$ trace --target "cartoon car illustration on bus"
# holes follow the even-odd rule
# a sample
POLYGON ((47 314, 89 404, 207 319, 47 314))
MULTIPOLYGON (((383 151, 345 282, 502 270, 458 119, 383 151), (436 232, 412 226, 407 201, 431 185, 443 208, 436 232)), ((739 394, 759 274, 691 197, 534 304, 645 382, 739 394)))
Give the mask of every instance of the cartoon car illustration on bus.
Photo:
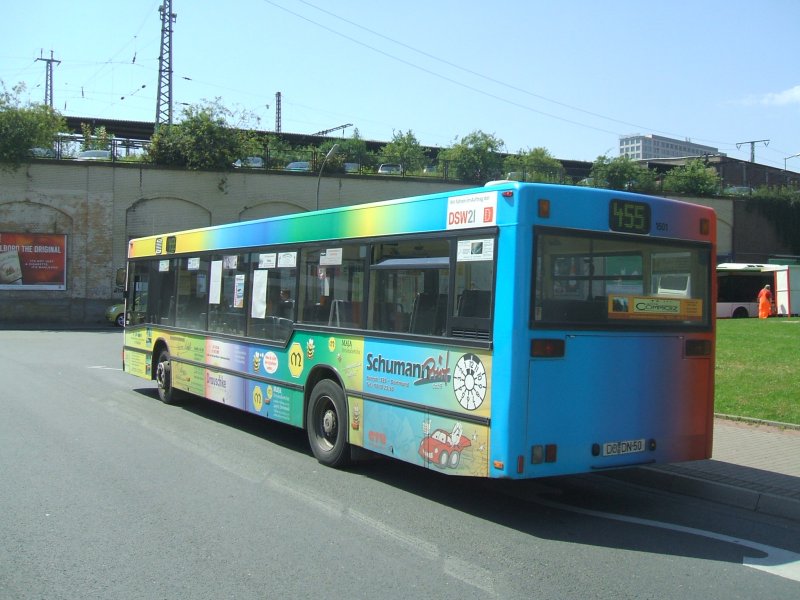
POLYGON ((455 425, 452 434, 442 429, 437 429, 422 439, 419 448, 419 455, 423 458, 430 461, 438 467, 443 468, 456 468, 460 462, 462 451, 472 445, 469 438, 462 435, 462 429, 460 423, 455 425))

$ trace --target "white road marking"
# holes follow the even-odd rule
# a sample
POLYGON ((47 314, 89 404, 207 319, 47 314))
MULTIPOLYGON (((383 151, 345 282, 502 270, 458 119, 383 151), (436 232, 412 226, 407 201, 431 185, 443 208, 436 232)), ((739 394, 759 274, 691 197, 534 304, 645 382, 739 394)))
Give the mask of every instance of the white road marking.
POLYGON ((89 366, 86 368, 90 369, 111 370, 121 371, 123 369, 119 367, 111 367, 100 365, 96 365, 94 366, 89 366))
POLYGON ((554 509, 563 510, 594 517, 669 530, 721 541, 756 550, 766 555, 761 558, 744 556, 742 565, 760 570, 792 580, 800 582, 800 554, 794 552, 748 540, 695 528, 635 517, 614 514, 574 507, 550 501, 537 497, 536 502, 541 503, 554 509))

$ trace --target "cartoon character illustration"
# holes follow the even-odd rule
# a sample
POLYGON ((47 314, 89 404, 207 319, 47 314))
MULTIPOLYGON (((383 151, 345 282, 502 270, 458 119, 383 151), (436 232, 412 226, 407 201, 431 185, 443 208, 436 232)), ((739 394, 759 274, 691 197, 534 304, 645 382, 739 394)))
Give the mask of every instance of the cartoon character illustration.
POLYGON ((420 456, 441 468, 457 468, 460 462, 462 451, 472 445, 469 438, 462 435, 463 430, 461 423, 456 423, 452 432, 448 433, 442 429, 436 429, 421 440, 419 451, 420 456))

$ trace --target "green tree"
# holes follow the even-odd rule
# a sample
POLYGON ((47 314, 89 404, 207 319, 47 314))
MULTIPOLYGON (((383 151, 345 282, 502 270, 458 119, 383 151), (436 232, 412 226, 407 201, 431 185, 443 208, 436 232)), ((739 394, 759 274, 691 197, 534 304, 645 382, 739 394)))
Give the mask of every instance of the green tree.
POLYGON ((92 128, 91 124, 81 123, 81 129, 83 140, 81 147, 82 150, 109 150, 114 133, 108 133, 104 125, 97 128, 92 128))
POLYGON ((501 152, 505 145, 503 141, 491 134, 476 130, 456 142, 449 148, 442 151, 439 157, 449 162, 450 166, 455 169, 457 177, 465 181, 476 183, 481 183, 502 177, 504 159, 501 152))
POLYGON ((594 187, 607 187, 611 189, 636 191, 641 192, 651 192, 655 190, 657 177, 655 173, 633 161, 627 156, 622 156, 612 159, 606 156, 599 156, 593 164, 590 174, 594 187))
POLYGON ((717 193, 722 181, 713 167, 709 167, 700 159, 689 160, 685 165, 676 167, 667 173, 664 178, 664 190, 696 196, 710 196, 717 193))
POLYGON ((340 153, 343 158, 343 162, 349 162, 358 163, 362 168, 367 168, 375 166, 378 160, 373 152, 369 151, 366 143, 361 137, 358 128, 355 128, 352 137, 339 142, 340 146, 340 153))
POLYGON ((223 107, 218 99, 212 102, 189 106, 183 110, 181 122, 173 125, 161 125, 154 134, 148 152, 148 159, 155 164, 184 167, 194 170, 230 170, 235 161, 247 156, 263 154, 263 144, 252 131, 231 125, 240 116, 223 107))
POLYGON ((564 166, 550 154, 548 150, 542 147, 538 147, 533 149, 521 150, 516 154, 507 156, 504 163, 504 172, 511 174, 509 178, 526 181, 547 182, 558 182, 563 181, 564 166))
POLYGON ((186 149, 189 144, 187 140, 182 127, 177 124, 172 125, 162 124, 155 131, 151 138, 151 142, 147 149, 146 156, 146 160, 155 164, 166 166, 181 167, 186 167, 188 159, 186 149))
POLYGON ((9 93, 4 84, 0 82, 0 141, 0 161, 15 168, 30 158, 32 149, 39 148, 49 151, 53 148, 54 139, 58 132, 66 130, 66 123, 62 116, 47 105, 34 103, 26 105, 20 100, 20 96, 25 90, 24 84, 18 84, 9 93))
POLYGON ((426 164, 427 160, 425 152, 421 145, 410 129, 406 133, 399 131, 393 132, 392 141, 382 147, 380 152, 386 161, 396 161, 400 163, 406 173, 418 171, 426 164))
POLYGON ((291 145, 286 139, 279 135, 273 134, 268 134, 258 142, 264 147, 258 149, 256 155, 267 154, 268 161, 267 167, 273 169, 282 169, 286 164, 294 159, 293 149, 291 145))
POLYGON ((315 156, 315 171, 317 171, 324 165, 324 173, 331 173, 344 172, 344 166, 345 158, 342 149, 342 143, 330 140, 323 143, 317 148, 313 149, 312 156, 315 156), (336 146, 336 150, 326 159, 326 157, 331 150, 336 146))

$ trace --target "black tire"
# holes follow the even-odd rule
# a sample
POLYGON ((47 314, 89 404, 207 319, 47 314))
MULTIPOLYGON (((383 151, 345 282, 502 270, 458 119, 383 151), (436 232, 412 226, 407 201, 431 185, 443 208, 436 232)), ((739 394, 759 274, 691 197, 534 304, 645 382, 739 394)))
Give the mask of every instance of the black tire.
POLYGON ((164 404, 174 404, 179 400, 181 395, 179 391, 173 388, 172 383, 171 362, 169 352, 164 348, 159 354, 156 365, 155 378, 158 388, 159 397, 164 404))
POLYGON ((349 445, 347 441, 348 433, 348 419, 347 404, 344 392, 341 387, 332 381, 327 379, 319 382, 312 390, 307 409, 307 432, 310 446, 314 455, 320 463, 330 467, 339 468, 346 466, 350 461, 349 445))
POLYGON ((124 327, 125 325, 125 317, 124 313, 121 313, 115 317, 115 325, 119 327, 124 327))
POLYGON ((734 311, 732 317, 733 318, 748 318, 749 316, 747 309, 743 307, 737 307, 734 311))
POLYGON ((460 463, 460 452, 456 451, 453 451, 450 456, 449 463, 449 467, 453 468, 457 468, 459 463, 460 463))

